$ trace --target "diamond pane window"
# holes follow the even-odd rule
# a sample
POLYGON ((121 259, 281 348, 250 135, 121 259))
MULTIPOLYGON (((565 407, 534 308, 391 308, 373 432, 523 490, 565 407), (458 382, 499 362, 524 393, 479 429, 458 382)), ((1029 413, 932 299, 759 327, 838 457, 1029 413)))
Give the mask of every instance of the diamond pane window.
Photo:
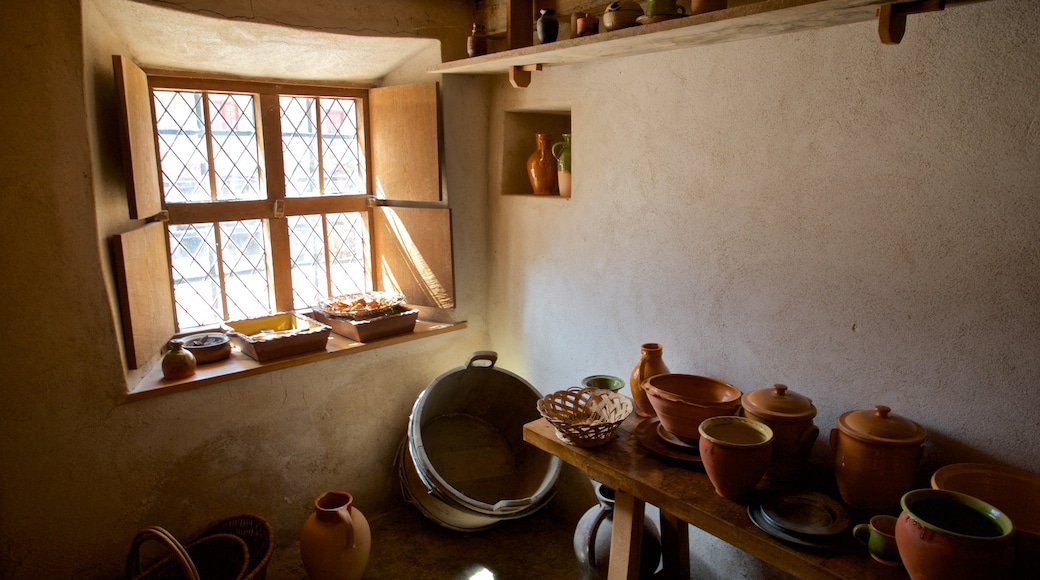
POLYGON ((153 91, 163 190, 167 203, 211 200, 205 119, 203 113, 203 96, 202 92, 166 91, 153 91))
POLYGON ((296 97, 282 96, 280 101, 286 197, 297 197, 338 194, 365 194, 366 183, 357 124, 357 107, 355 99, 296 97))
POLYGON ((213 157, 217 189, 217 199, 223 200, 242 199, 264 199, 260 184, 260 169, 253 97, 249 95, 209 93, 213 157))
POLYGON ((208 325, 231 319, 262 315, 270 310, 263 226, 262 220, 221 222, 218 230, 212 223, 169 225, 172 271, 178 323, 181 328, 208 325))
POLYGON ((305 308, 326 297, 363 291, 367 288, 362 220, 359 213, 340 213, 336 214, 296 216, 289 219, 294 308, 305 308))

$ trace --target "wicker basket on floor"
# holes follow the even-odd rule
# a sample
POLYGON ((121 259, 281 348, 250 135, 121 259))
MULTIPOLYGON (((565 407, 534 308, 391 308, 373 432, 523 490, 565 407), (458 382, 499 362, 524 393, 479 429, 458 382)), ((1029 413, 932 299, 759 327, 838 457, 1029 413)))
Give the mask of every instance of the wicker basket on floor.
POLYGON ((125 580, 265 580, 267 568, 274 549, 273 529, 262 517, 246 514, 222 519, 211 524, 192 536, 183 545, 166 530, 157 526, 146 527, 136 535, 126 562, 125 580), (150 540, 164 544, 171 553, 143 570, 140 561, 140 546, 150 540))
POLYGON ((619 426, 631 413, 633 409, 632 401, 624 395, 602 389, 573 387, 548 394, 538 401, 537 406, 539 413, 553 425, 559 438, 565 443, 581 447, 590 447, 603 444, 613 439, 619 426))

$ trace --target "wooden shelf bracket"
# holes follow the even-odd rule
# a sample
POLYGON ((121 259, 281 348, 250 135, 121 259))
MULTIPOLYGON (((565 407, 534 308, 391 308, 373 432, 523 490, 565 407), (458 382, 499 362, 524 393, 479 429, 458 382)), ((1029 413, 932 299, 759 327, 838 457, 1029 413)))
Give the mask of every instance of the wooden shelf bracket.
POLYGON ((533 71, 538 71, 542 70, 542 64, 531 64, 533 65, 510 66, 509 71, 509 80, 511 85, 515 88, 524 88, 530 85, 533 71))
POLYGON ((912 14, 945 10, 945 0, 919 0, 915 2, 892 4, 887 4, 879 8, 877 12, 879 23, 879 36, 882 43, 892 45, 900 43, 905 32, 907 15, 912 14))

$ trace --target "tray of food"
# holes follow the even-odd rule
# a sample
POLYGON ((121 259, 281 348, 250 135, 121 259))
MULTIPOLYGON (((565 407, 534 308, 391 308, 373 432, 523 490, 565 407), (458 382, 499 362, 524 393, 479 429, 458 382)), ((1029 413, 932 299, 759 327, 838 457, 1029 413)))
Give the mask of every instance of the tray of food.
POLYGON ((314 310, 330 317, 354 320, 365 320, 400 313, 398 308, 404 304, 404 296, 398 293, 388 292, 364 292, 331 297, 319 302, 314 310))
POLYGON ((324 350, 331 330, 330 326, 296 313, 279 313, 268 316, 225 322, 223 328, 232 341, 241 351, 259 362, 264 362, 295 355, 324 350))
POLYGON ((378 316, 357 320, 344 317, 330 316, 319 310, 315 309, 312 314, 313 318, 332 327, 332 332, 362 343, 400 334, 413 332, 418 316, 418 310, 404 305, 398 305, 378 316))

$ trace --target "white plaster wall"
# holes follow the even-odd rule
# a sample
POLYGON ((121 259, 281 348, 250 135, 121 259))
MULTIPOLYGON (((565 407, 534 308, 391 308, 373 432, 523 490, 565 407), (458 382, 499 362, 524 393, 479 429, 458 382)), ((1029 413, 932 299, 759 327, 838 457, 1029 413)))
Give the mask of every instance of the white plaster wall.
MULTIPOLYGON (((927 428, 934 464, 963 460, 992 461, 1040 471, 1040 211, 1040 48, 1038 3, 1027 0, 999 0, 910 17, 902 45, 882 46, 873 23, 550 69, 537 73, 527 90, 496 84, 492 121, 492 164, 505 110, 572 109, 574 191, 571 200, 499 195, 491 182, 491 273, 489 325, 495 348, 521 358, 516 370, 547 390, 564 388, 595 372, 627 377, 645 341, 661 342, 672 371, 712 375, 748 391, 781 382, 814 399, 824 440, 841 412, 884 404, 927 428)), ((757 576, 753 565, 695 535, 694 558, 699 577, 757 576)), ((826 460, 829 448, 821 441, 816 454, 826 460)))

